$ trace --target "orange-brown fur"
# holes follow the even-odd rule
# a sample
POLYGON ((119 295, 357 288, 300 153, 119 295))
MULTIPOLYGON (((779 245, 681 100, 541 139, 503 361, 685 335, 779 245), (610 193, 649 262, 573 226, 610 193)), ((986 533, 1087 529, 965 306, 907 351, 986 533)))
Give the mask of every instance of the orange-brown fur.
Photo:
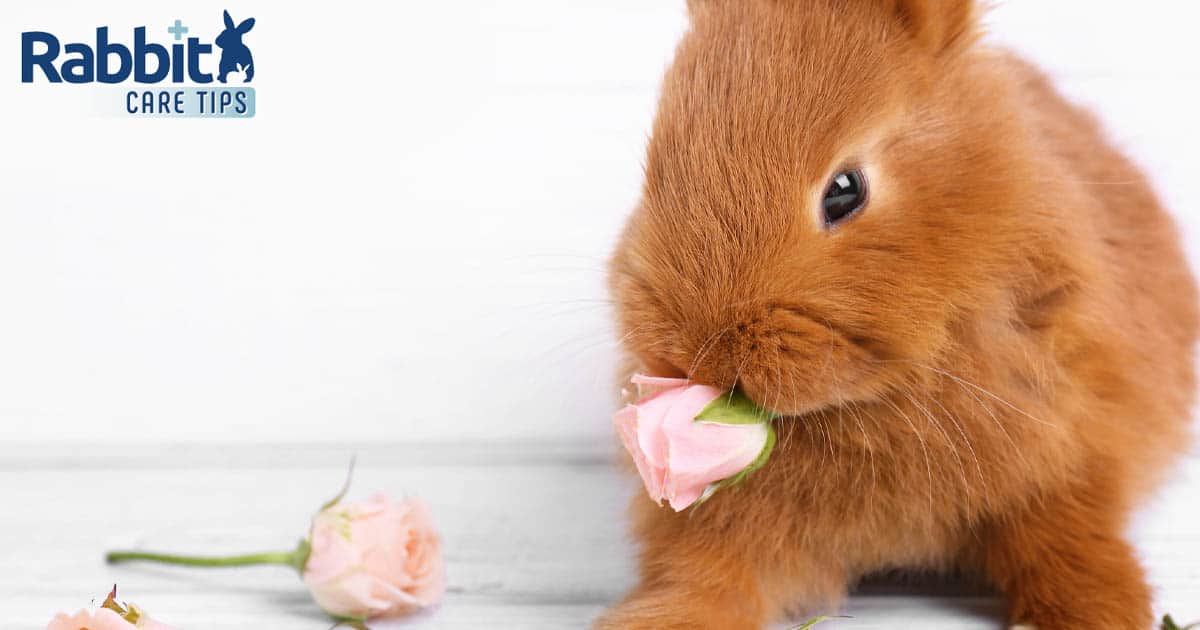
POLYGON ((827 612, 862 575, 892 568, 961 572, 978 576, 1008 596, 1013 621, 1046 630, 1147 629, 1151 623, 1149 588, 1123 534, 1128 513, 1188 442, 1198 298, 1174 229, 1144 174, 1112 147, 1090 115, 1065 101, 1035 68, 977 41, 976 7, 967 0, 692 0, 692 25, 667 76, 648 152, 644 193, 612 258, 611 282, 624 344, 643 369, 725 387, 736 385, 758 403, 786 416, 776 422, 781 441, 768 464, 737 489, 723 491, 689 516, 658 507, 639 495, 631 508, 641 552, 641 584, 596 623, 598 628, 757 628, 788 613, 827 612), (827 230, 818 219, 819 198, 830 176, 845 165, 863 165, 873 191, 867 209, 844 224, 827 230))

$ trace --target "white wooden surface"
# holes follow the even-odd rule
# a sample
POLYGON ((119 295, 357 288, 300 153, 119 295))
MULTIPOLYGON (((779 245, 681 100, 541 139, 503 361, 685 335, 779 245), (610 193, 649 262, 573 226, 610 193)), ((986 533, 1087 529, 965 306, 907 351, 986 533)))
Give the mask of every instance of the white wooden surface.
MULTIPOLYGON (((581 628, 632 584, 632 550, 624 535, 623 505, 636 488, 613 464, 612 451, 594 446, 547 443, 526 445, 266 446, 119 448, 99 452, 88 446, 10 447, 0 448, 0 494, 5 500, 0 526, 0 626, 6 630, 40 630, 55 610, 81 608, 116 581, 125 596, 185 630, 323 630, 329 626, 290 570, 274 567, 204 571, 137 565, 109 567, 100 560, 106 548, 131 546, 190 552, 234 552, 289 547, 305 532, 310 512, 338 488, 351 453, 359 454, 355 495, 381 490, 419 494, 431 503, 444 536, 450 588, 444 606, 405 622, 378 624, 378 628, 441 628, 450 630, 486 628, 545 629, 581 628)), ((1192 457, 1169 489, 1142 514, 1134 533, 1159 593, 1158 608, 1185 619, 1200 619, 1200 527, 1193 508, 1200 499, 1200 460, 1192 457)), ((875 588, 851 599, 844 612, 855 618, 828 624, 829 629, 880 629, 989 630, 1002 628, 1003 603, 992 598, 960 594, 948 588, 875 588)))

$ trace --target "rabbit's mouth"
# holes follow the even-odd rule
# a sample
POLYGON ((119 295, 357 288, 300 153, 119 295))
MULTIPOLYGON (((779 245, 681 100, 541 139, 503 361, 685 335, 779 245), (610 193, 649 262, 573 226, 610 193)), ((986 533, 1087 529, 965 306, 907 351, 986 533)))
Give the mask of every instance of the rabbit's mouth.
POLYGON ((782 417, 797 417, 876 397, 885 391, 886 364, 879 361, 875 341, 864 337, 852 335, 833 326, 821 324, 794 309, 776 306, 753 318, 687 335, 688 327, 682 325, 662 326, 678 332, 672 343, 640 338, 636 329, 631 329, 625 342, 640 360, 646 372, 655 375, 684 378, 724 390, 739 390, 760 407, 782 417), (642 342, 650 349, 674 348, 668 352, 642 350, 642 342))

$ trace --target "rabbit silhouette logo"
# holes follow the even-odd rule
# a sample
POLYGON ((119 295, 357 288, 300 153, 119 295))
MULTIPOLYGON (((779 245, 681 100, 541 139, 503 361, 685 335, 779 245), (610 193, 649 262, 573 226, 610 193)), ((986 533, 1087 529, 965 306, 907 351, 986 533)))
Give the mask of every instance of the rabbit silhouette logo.
POLYGON ((235 72, 243 77, 242 83, 248 83, 253 79, 254 71, 252 55, 249 48, 243 41, 243 36, 252 29, 255 23, 255 18, 249 18, 236 25, 227 9, 223 14, 225 30, 219 34, 215 41, 216 46, 221 49, 217 79, 220 83, 226 83, 229 75, 235 72))

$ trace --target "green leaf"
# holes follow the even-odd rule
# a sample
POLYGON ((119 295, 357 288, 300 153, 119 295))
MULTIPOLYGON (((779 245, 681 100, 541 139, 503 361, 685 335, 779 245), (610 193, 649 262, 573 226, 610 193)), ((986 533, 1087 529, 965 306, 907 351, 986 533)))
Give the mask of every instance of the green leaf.
POLYGON ((727 395, 722 395, 715 399, 696 416, 694 421, 717 424, 734 425, 763 424, 769 422, 777 417, 769 412, 758 407, 741 392, 735 391, 727 395))
POLYGON ((790 629, 791 630, 808 630, 821 623, 834 619, 846 619, 851 617, 843 616, 821 616, 810 620, 800 625, 790 629))

